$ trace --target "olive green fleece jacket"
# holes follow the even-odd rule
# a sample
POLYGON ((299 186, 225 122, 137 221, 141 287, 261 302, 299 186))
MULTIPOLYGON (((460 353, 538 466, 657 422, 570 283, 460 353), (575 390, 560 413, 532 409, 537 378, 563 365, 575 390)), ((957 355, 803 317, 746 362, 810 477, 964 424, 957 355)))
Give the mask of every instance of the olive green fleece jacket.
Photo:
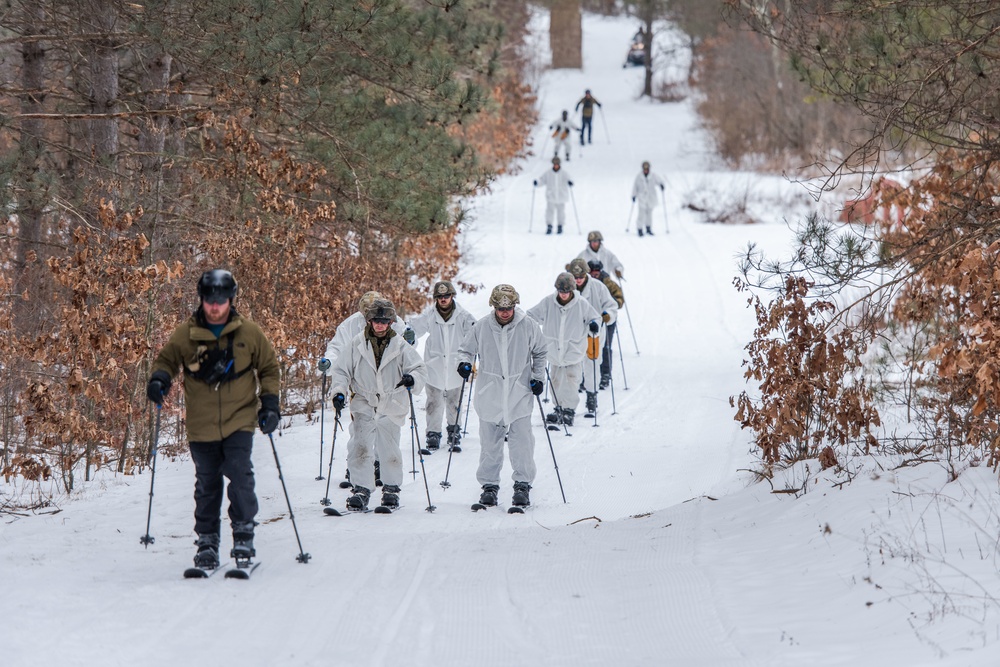
POLYGON ((221 440, 238 431, 254 431, 257 425, 258 394, 279 396, 280 369, 274 349, 258 325, 234 312, 218 338, 208 329, 199 311, 177 328, 154 361, 151 372, 164 371, 173 379, 183 369, 196 362, 199 344, 211 348, 228 346, 228 333, 233 332, 234 371, 243 375, 216 387, 186 374, 184 385, 188 440, 194 442, 208 442, 221 440))

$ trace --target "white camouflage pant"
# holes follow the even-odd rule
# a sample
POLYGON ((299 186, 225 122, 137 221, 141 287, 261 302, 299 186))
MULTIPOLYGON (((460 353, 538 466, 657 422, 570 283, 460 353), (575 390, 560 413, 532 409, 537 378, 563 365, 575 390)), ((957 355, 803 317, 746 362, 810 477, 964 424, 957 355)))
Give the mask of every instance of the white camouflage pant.
POLYGON ((565 366, 551 366, 549 372, 551 380, 551 388, 556 406, 565 409, 571 409, 575 411, 579 403, 579 394, 578 389, 582 376, 582 362, 565 366))
POLYGON ((638 206, 637 228, 640 230, 649 229, 652 225, 652 218, 653 208, 649 208, 642 206, 638 206))
POLYGON ((548 201, 546 206, 545 221, 548 226, 553 225, 553 217, 557 218, 559 228, 565 225, 565 203, 556 203, 548 201))
POLYGON ((509 428, 501 424, 481 421, 479 430, 480 440, 480 457, 477 478, 480 485, 492 484, 499 486, 504 456, 504 438, 507 437, 507 447, 512 470, 512 478, 514 482, 523 482, 532 483, 536 474, 536 467, 534 459, 534 437, 531 427, 531 415, 513 421, 509 428))
POLYGON ((401 485, 403 481, 402 457, 400 447, 400 439, 401 427, 387 417, 379 415, 374 417, 355 415, 352 423, 353 429, 348 444, 348 468, 353 485, 363 487, 371 491, 375 489, 374 465, 376 458, 380 463, 380 477, 385 485, 401 485))
POLYGON ((425 406, 426 414, 426 431, 442 433, 442 417, 446 425, 454 425, 458 423, 458 415, 461 388, 444 390, 426 384, 426 402, 425 406))

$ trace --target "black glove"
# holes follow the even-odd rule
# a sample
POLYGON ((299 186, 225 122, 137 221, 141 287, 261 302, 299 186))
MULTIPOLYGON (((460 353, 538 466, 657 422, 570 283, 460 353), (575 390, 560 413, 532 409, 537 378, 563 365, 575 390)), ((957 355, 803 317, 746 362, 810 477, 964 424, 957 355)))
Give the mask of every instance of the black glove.
POLYGON ((538 181, 536 180, 533 181, 533 186, 536 187, 537 187, 538 183, 538 181))
POLYGON ((158 406, 162 405, 163 400, 169 392, 171 385, 171 381, 170 376, 164 371, 158 370, 153 373, 148 382, 147 387, 147 398, 158 406))
POLYGON ((415 345, 415 332, 409 327, 407 327, 404 332, 403 335, 404 340, 411 345, 415 345))
POLYGON ((408 388, 414 386, 414 378, 409 374, 403 374, 399 382, 395 387, 404 387, 408 388))
POLYGON ((258 412, 258 423, 261 430, 264 434, 269 434, 276 430, 280 421, 279 402, 278 396, 271 394, 264 394, 260 396, 261 407, 258 412))
POLYGON ((572 187, 575 184, 572 181, 568 181, 568 186, 572 187))
POLYGON ((590 332, 596 334, 599 330, 599 326, 597 322, 592 320, 589 324, 589 328, 590 332))
POLYGON ((333 396, 332 401, 333 406, 338 415, 345 406, 345 397, 343 393, 338 393, 333 396))
POLYGON ((631 199, 633 203, 636 201, 636 198, 633 196, 631 199))
POLYGON ((544 381, 532 379, 530 382, 530 387, 533 395, 538 396, 542 394, 544 390, 544 381))
POLYGON ((467 362, 462 362, 464 363, 460 363, 457 369, 458 374, 464 379, 462 380, 468 379, 471 374, 472 370, 471 364, 467 362))
POLYGON ((660 185, 661 191, 665 191, 665 187, 664 185, 660 185))

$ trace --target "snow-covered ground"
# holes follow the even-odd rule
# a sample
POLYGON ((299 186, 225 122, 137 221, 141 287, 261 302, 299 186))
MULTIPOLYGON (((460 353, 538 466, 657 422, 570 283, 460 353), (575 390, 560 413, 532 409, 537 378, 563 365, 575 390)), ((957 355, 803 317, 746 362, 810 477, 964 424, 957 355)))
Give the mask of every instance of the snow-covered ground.
MULTIPOLYGON (((453 456, 445 491, 446 451, 425 458, 428 491, 421 476, 407 476, 400 513, 330 518, 320 512, 327 481, 317 481, 320 424, 293 417, 274 438, 309 564, 295 562, 298 550, 268 439, 258 434, 255 461, 261 508, 256 545, 262 564, 251 581, 185 581, 179 575, 192 558, 193 471, 189 460, 159 461, 151 532, 157 540, 145 550, 137 539, 144 533, 150 477, 103 476, 59 504, 59 512, 35 516, 0 515, 0 646, 3 665, 381 665, 422 667, 536 665, 935 665, 983 667, 1000 664, 997 477, 986 468, 969 468, 953 483, 937 465, 883 471, 874 461, 859 465, 853 484, 802 463, 771 483, 754 483, 750 436, 738 430, 728 398, 744 389, 741 360, 755 320, 731 285, 737 257, 749 241, 779 255, 792 237, 783 219, 796 216, 794 188, 778 180, 718 170, 689 103, 661 104, 637 99, 641 70, 620 68, 635 21, 585 16, 583 71, 547 71, 539 80, 540 123, 534 138, 538 154, 471 206, 475 219, 463 237, 466 254, 460 279, 486 288, 459 301, 476 315, 486 315, 489 289, 500 281, 514 284, 526 308, 552 292, 555 275, 584 247, 586 231, 598 228, 626 266, 628 313, 620 328, 624 363, 616 362, 614 391, 601 391, 598 426, 580 417, 570 436, 546 432, 535 415, 538 474, 526 515, 468 511, 477 497, 478 429, 473 413, 462 452, 453 456), (593 145, 575 149, 569 164, 580 231, 572 207, 565 235, 544 236, 542 190, 531 213, 532 181, 549 168, 548 124, 580 98, 586 87, 604 104, 595 121, 593 145), (746 226, 705 225, 679 203, 687 196, 748 191, 764 194, 771 223, 746 226), (631 182, 644 159, 668 180, 669 235, 659 208, 652 239, 626 234, 631 182), (554 451, 567 502, 563 504, 552 455, 554 451), (801 487, 800 498, 770 492, 801 487)), ((341 506, 346 432, 337 437, 332 499, 341 506)), ((509 501, 511 484, 506 466, 500 499, 509 501)), ((542 13, 535 23, 542 43, 548 18, 542 13)), ((326 446, 329 453, 332 415, 327 411, 326 446)))

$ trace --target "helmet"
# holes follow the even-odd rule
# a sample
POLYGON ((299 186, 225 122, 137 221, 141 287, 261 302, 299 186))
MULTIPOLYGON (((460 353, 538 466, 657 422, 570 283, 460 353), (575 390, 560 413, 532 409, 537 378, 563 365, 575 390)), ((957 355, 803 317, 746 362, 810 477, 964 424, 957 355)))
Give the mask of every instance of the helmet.
POLYGON ((576 284, 573 275, 567 272, 562 272, 557 277, 555 281, 555 287, 558 292, 567 292, 565 293, 573 292, 576 288, 576 284))
POLYGON ((603 241, 603 237, 600 231, 590 231, 587 238, 588 242, 595 242, 593 241, 601 242, 603 241))
POLYGON ((589 268, 587 262, 581 258, 575 258, 566 267, 568 272, 572 274, 576 278, 580 278, 589 274, 589 268))
POLYGON ((514 287, 508 284, 498 284, 492 291, 489 301, 489 305, 494 308, 511 308, 520 302, 519 296, 514 287))
POLYGON ((585 91, 585 95, 587 95, 591 94, 591 90, 590 89, 586 89, 585 91))
POLYGON ((644 161, 642 164, 642 168, 645 169, 650 169, 650 164, 648 161, 644 161))
POLYGON ((455 296, 457 293, 453 284, 449 281, 439 281, 434 286, 432 290, 432 296, 435 298, 447 296, 455 296))
POLYGON ((219 269, 215 269, 204 272, 199 279, 197 287, 199 297, 203 300, 212 303, 221 303, 227 300, 232 302, 236 295, 238 286, 230 271, 219 269))
POLYGON ((358 306, 358 311, 365 317, 368 309, 376 299, 383 298, 379 291, 368 291, 359 299, 358 306))
POLYGON ((588 265, 591 272, 596 271, 603 271, 603 263, 599 260, 589 260, 588 265))
POLYGON ((382 297, 378 297, 371 303, 365 312, 365 319, 369 322, 374 319, 387 319, 391 321, 396 321, 396 312, 392 302, 382 297))
POLYGON ((567 119, 568 117, 568 111, 564 110, 562 112, 562 117, 563 119, 567 119))
POLYGON ((561 162, 560 158, 556 156, 552 158, 552 164, 555 165, 559 165, 562 163, 561 162))

